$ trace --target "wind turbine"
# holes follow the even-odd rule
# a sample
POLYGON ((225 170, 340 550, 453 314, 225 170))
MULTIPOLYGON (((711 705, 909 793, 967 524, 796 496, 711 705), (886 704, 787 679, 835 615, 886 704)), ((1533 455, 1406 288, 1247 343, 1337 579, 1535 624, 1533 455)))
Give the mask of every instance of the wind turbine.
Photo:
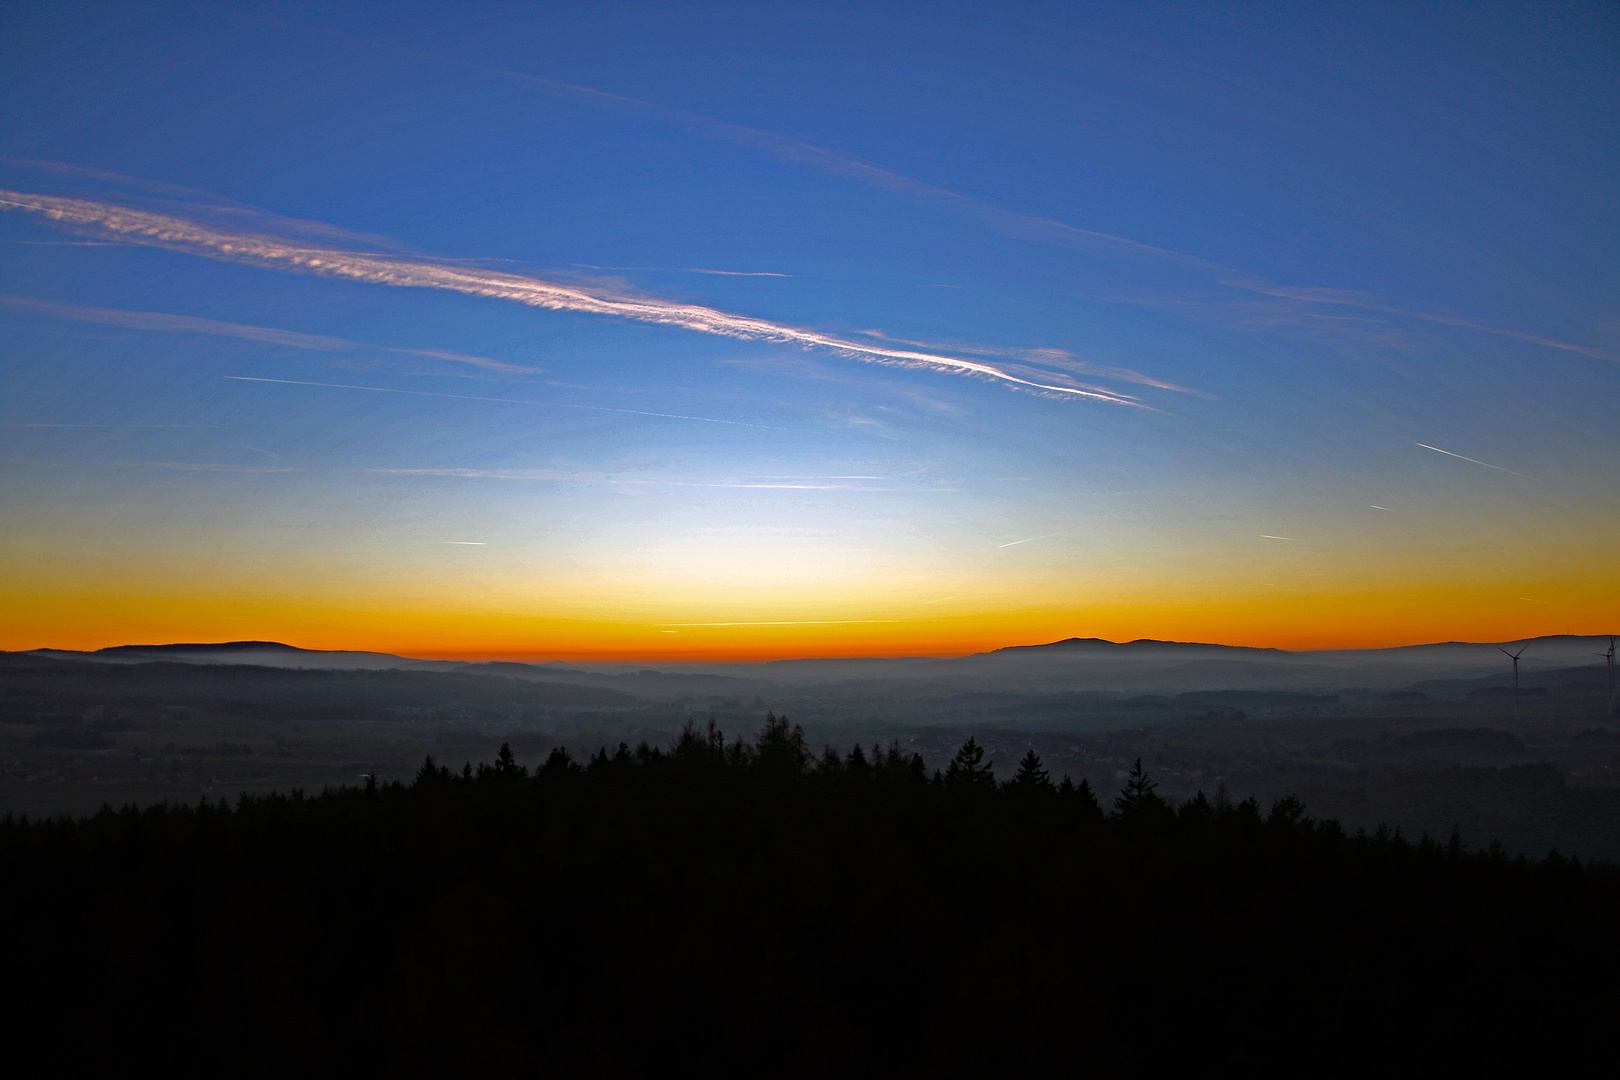
POLYGON ((1609 635, 1609 649, 1603 654, 1598 654, 1606 660, 1607 672, 1608 707, 1608 719, 1614 719, 1616 715, 1615 686, 1616 635, 1609 635))
POLYGON ((1520 718, 1519 660, 1523 652, 1528 648, 1528 643, 1515 653, 1510 653, 1498 646, 1498 650, 1512 659, 1514 678, 1515 723, 1519 723, 1520 718))

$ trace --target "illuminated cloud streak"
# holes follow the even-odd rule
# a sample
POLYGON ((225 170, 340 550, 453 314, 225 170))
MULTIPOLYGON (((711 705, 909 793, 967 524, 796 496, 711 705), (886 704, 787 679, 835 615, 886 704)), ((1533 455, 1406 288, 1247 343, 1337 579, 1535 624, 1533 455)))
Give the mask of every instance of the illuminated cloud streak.
POLYGON ((438 350, 400 348, 368 344, 334 337, 164 313, 117 310, 54 302, 30 297, 0 294, 0 306, 29 311, 53 317, 151 331, 205 334, 251 340, 322 352, 366 350, 425 357, 468 364, 503 373, 518 374, 538 373, 541 369, 512 364, 488 358, 438 350))
POLYGON ((764 341, 818 348, 863 361, 976 376, 1001 381, 1047 396, 1067 396, 1146 408, 1132 396, 1048 383, 1020 377, 991 364, 956 357, 867 344, 765 320, 655 298, 618 295, 603 290, 486 269, 322 247, 269 234, 235 232, 188 219, 98 201, 0 190, 0 207, 36 214, 59 225, 105 237, 259 267, 287 270, 382 285, 439 289, 520 303, 533 307, 601 315, 744 340, 764 341))
MULTIPOLYGON (((878 329, 864 329, 854 333, 892 344, 909 345, 933 351, 963 352, 967 354, 1016 360, 1119 381, 1132 382, 1160 389, 1206 397, 1210 395, 1126 368, 1096 364, 1076 358, 1069 350, 1050 348, 1014 349, 989 345, 954 342, 933 342, 892 337, 878 329)), ((1100 389, 1077 384, 1088 389, 1100 389)))

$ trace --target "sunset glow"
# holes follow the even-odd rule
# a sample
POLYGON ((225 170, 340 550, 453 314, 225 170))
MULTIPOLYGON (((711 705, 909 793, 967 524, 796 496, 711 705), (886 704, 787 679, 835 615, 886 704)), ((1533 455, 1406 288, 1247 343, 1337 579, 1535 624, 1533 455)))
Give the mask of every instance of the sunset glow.
POLYGON ((1313 649, 1612 632, 1620 605, 1620 339, 1613 11, 1432 14, 1393 5, 1353 24, 1280 9, 1273 20, 1043 5, 1024 11, 670 6, 483 13, 470 30, 453 11, 407 5, 149 17, 112 6, 71 19, 43 6, 7 16, 0 176, 0 650, 249 639, 437 657, 669 662, 964 653, 1071 637, 1150 638, 1313 649))

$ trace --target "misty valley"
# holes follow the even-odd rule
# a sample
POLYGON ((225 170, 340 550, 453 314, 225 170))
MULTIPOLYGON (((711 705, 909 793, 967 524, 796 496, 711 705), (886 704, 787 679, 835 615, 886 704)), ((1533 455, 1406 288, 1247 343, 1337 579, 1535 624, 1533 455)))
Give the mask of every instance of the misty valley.
POLYGON ((792 717, 816 748, 898 744, 938 770, 972 734, 1002 780, 1033 749, 1054 775, 1110 792, 1140 757, 1170 797, 1185 799, 1223 787, 1235 797, 1300 797, 1314 816, 1440 838, 1457 829, 1470 846, 1498 841, 1512 852, 1620 859, 1620 723, 1613 714, 1602 638, 1553 638, 1531 643, 1516 700, 1510 671, 1492 646, 1442 646, 1323 655, 1170 643, 1063 642, 951 660, 814 661, 663 669, 424 661, 374 654, 321 653, 264 643, 118 648, 87 654, 44 651, 0 655, 0 813, 90 814, 101 806, 355 785, 364 778, 409 779, 426 755, 451 764, 488 762, 505 742, 521 762, 533 766, 558 746, 582 757, 622 743, 667 748, 687 722, 709 722, 737 736, 756 730, 768 712, 792 717))

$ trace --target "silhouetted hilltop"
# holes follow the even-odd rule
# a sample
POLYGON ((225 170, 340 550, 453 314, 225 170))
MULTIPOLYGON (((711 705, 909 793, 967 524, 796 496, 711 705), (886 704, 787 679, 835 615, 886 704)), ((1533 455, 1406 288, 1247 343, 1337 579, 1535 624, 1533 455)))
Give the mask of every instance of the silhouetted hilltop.
POLYGON ((158 645, 127 645, 107 647, 96 651, 96 655, 114 657, 126 654, 190 654, 227 656, 236 654, 257 652, 299 654, 316 652, 276 642, 264 641, 238 641, 221 643, 177 643, 158 645))
POLYGON ((119 663, 167 662, 199 664, 228 664, 330 670, 381 670, 397 668, 412 668, 420 670, 455 670, 468 665, 462 661, 419 660, 388 654, 358 651, 311 650, 272 641, 239 641, 218 643, 187 643, 114 646, 88 652, 46 649, 35 650, 32 654, 56 659, 119 663))
POLYGON ((1185 658, 1197 655, 1255 655, 1266 654, 1285 657, 1292 655, 1281 649, 1148 639, 1117 643, 1106 639, 1076 637, 1049 643, 1006 647, 975 656, 1003 657, 1037 653, 1093 656, 1099 658, 1142 658, 1150 656, 1170 656, 1185 658))

